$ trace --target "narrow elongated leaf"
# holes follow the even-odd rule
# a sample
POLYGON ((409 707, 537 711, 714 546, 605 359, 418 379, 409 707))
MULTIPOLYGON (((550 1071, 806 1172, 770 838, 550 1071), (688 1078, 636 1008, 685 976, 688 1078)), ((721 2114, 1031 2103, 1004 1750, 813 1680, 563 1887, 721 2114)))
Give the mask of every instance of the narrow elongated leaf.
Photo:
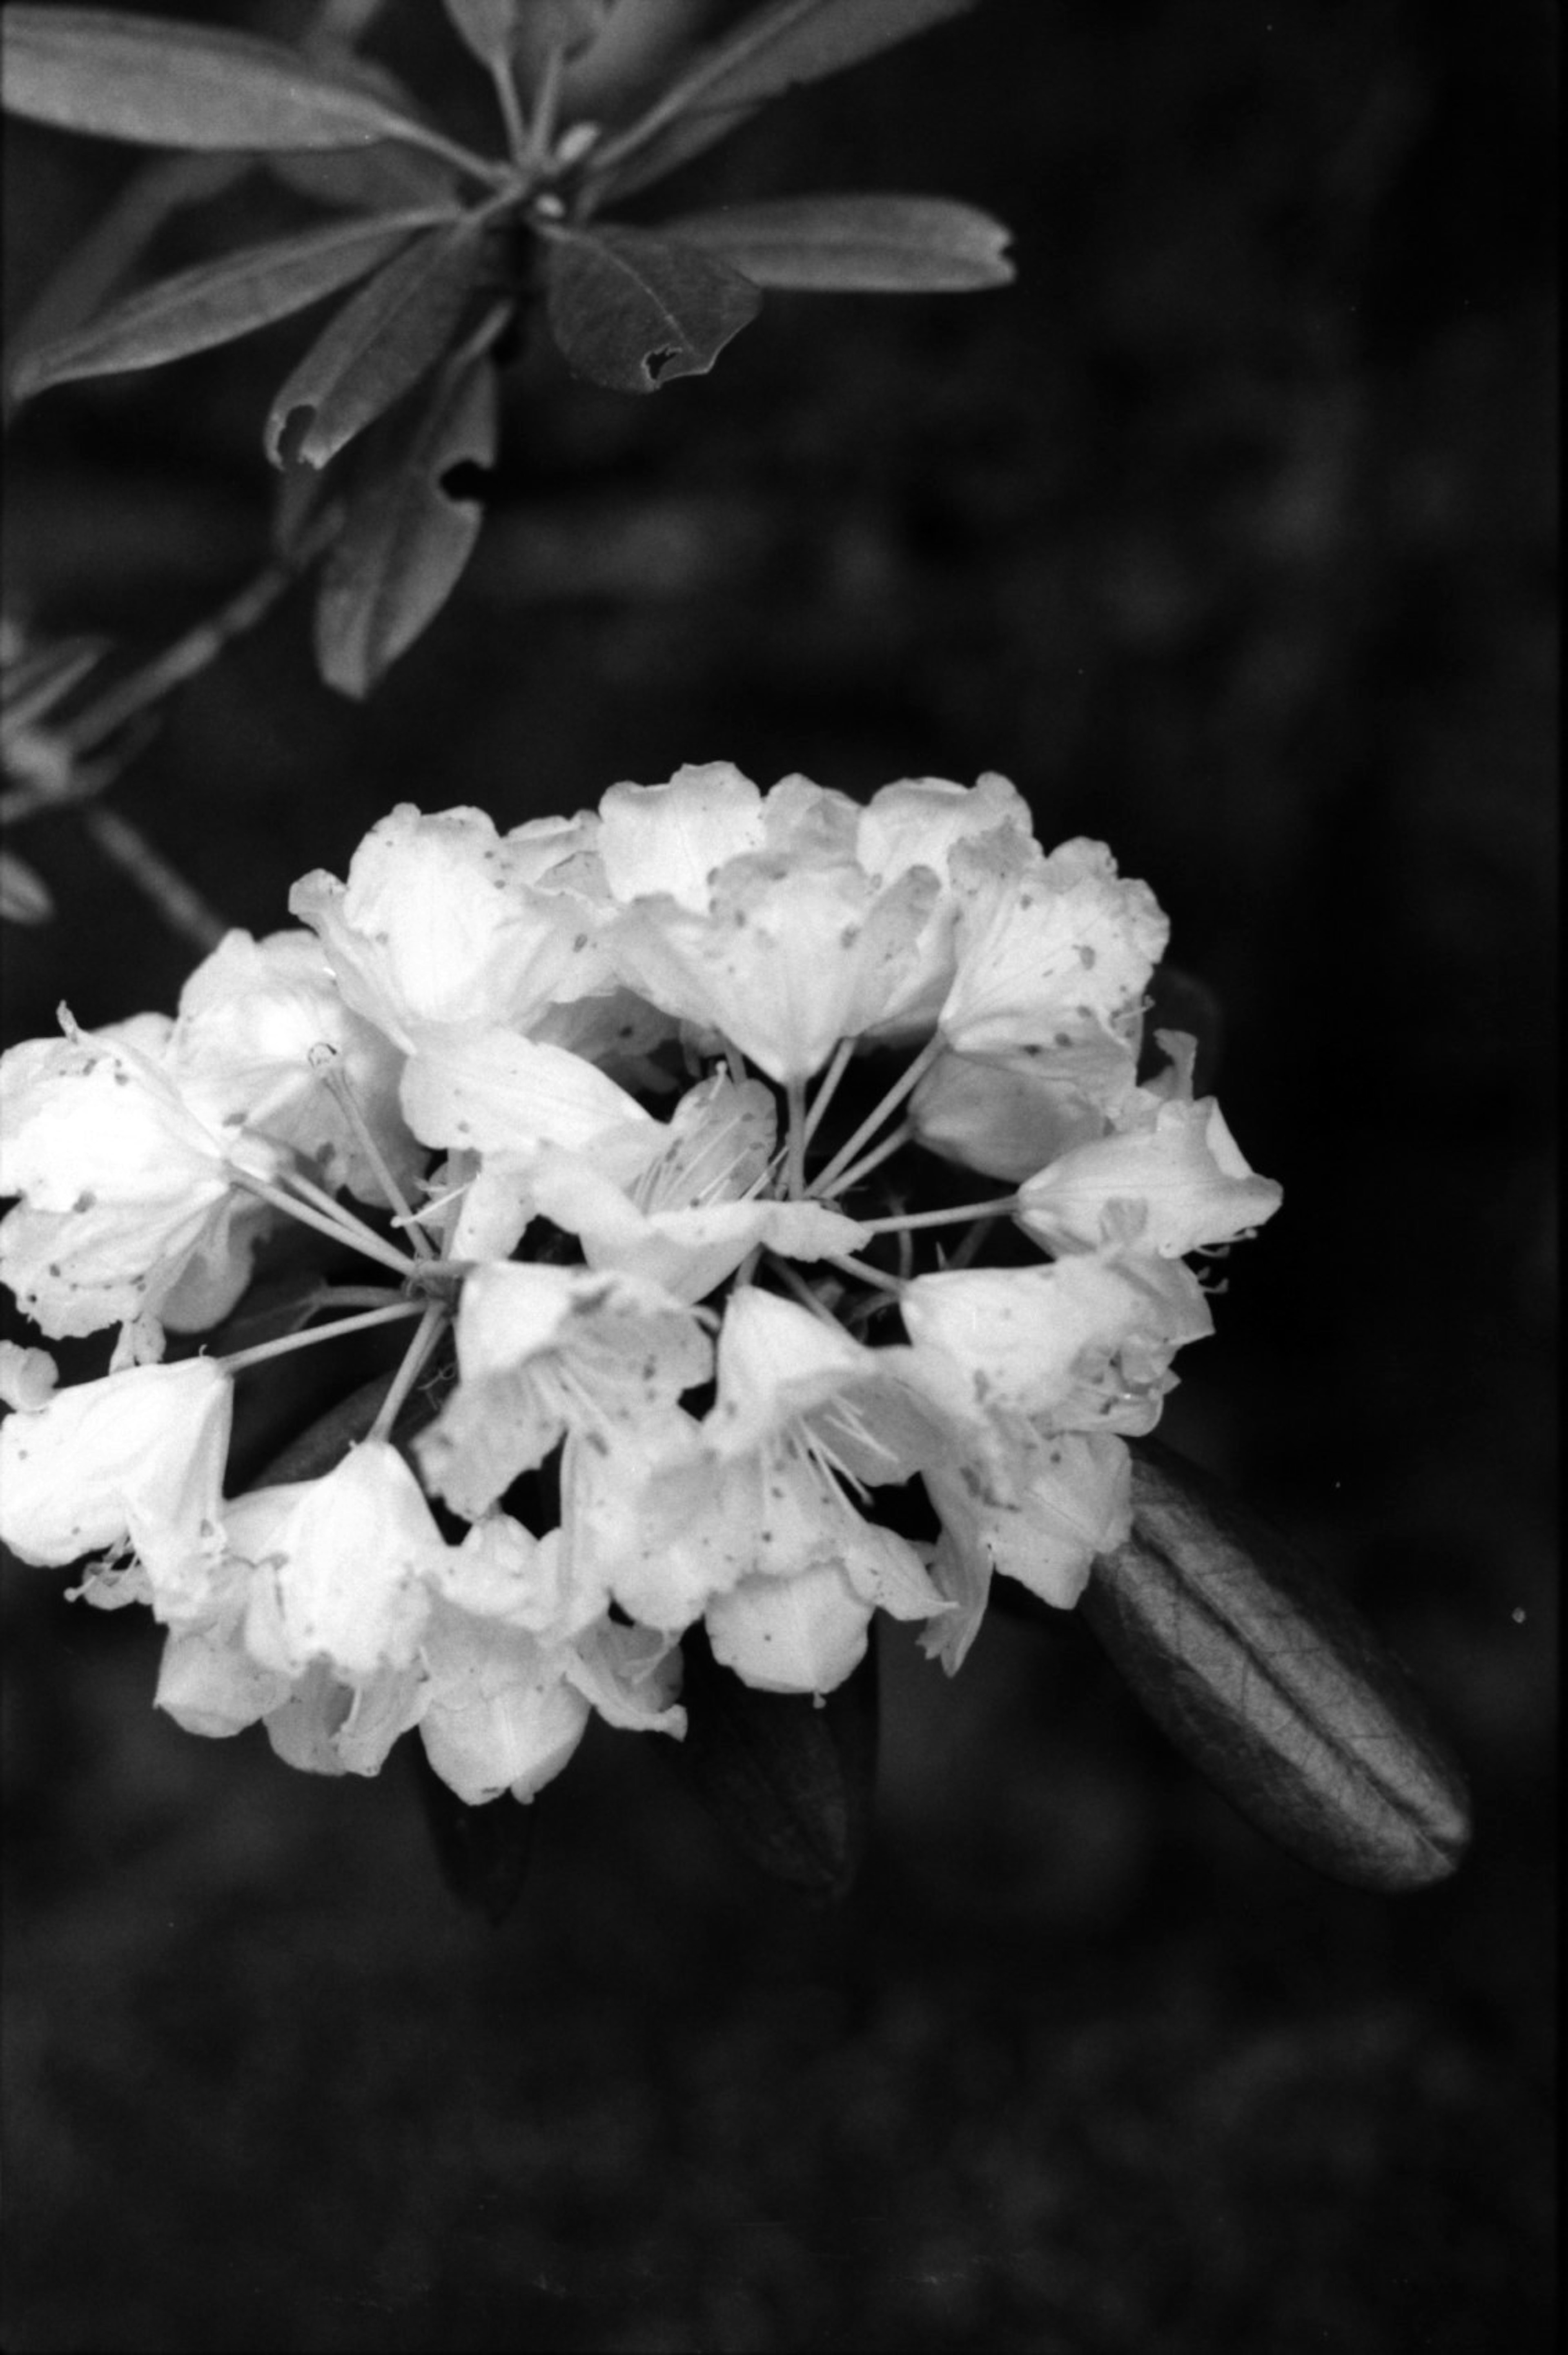
POLYGON ((604 143, 600 159, 616 193, 629 193, 731 133, 758 104, 795 86, 827 77, 972 7, 976 0, 775 0, 695 59, 639 120, 604 143), (613 169, 658 139, 657 169, 613 169))
POLYGON ((617 229, 552 233, 546 249, 547 311, 551 331, 567 362, 594 381, 618 390, 648 394, 668 378, 709 371, 720 350, 756 314, 762 300, 756 288, 724 263, 706 254, 643 231, 617 229))
POLYGON ((26 730, 66 698, 99 662, 107 648, 107 640, 79 636, 40 646, 0 663, 0 742, 26 730))
POLYGON ((323 466, 436 364, 453 339, 484 261, 484 231, 467 219, 429 232, 382 269, 330 322, 275 396, 264 435, 269 456, 279 464, 292 421, 304 413, 289 454, 305 464, 323 466))
POLYGON ((20 400, 58 383, 157 366, 228 342, 293 314, 359 278, 398 251, 432 218, 428 211, 339 223, 230 254, 158 282, 114 305, 84 328, 25 354, 13 376, 12 393, 20 400))
POLYGON ((759 286, 827 292, 926 293, 971 291, 1006 284, 1015 274, 1004 253, 1010 234, 1004 226, 974 208, 940 198, 893 195, 827 195, 735 206, 660 223, 661 232, 716 256, 759 286))
POLYGON ((877 1681, 874 1652, 818 1708, 809 1695, 768 1693, 750 1688, 715 1663, 699 1628, 683 1638, 684 1671, 681 1697, 688 1719, 686 1738, 663 1753, 747 1854, 767 1875, 819 1897, 840 1898, 853 1882, 869 1829, 874 1789, 877 1730, 877 1681))
POLYGON ((352 148, 386 138, 426 140, 422 129, 346 75, 334 72, 281 45, 227 29, 91 8, 7 5, 0 16, 0 96, 7 111, 48 124, 140 144, 204 150, 352 148))
POLYGON ((494 460, 498 419, 495 372, 485 349, 471 349, 453 357, 409 415, 389 419, 357 457, 361 471, 341 530, 325 560, 315 621, 318 664, 325 681, 344 694, 361 698, 422 632, 448 598, 468 560, 484 518, 476 502, 452 495, 446 477, 462 463, 488 468, 494 460))
POLYGON ((375 144, 353 150, 279 151, 263 159, 272 174, 287 186, 322 204, 349 210, 381 213, 421 208, 455 209, 461 177, 451 162, 425 149, 382 140, 375 144))
POLYGON ((1358 1613, 1300 1553, 1218 1486, 1168 1450, 1145 1441, 1134 1452, 1134 1534, 1127 1544, 1096 1563, 1080 1609, 1156 1722, 1237 1808, 1294 1854, 1332 1877, 1386 1894, 1419 1889, 1454 1871, 1469 1838, 1466 1785, 1398 1666, 1358 1613))
POLYGON ((52 899, 47 887, 30 866, 8 849, 0 847, 0 920, 34 925, 48 922, 55 912, 52 899))

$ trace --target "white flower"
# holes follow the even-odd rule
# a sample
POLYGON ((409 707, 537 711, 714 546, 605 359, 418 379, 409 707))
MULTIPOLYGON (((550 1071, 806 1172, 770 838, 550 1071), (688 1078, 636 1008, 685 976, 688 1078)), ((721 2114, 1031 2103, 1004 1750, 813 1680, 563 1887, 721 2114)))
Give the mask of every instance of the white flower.
POLYGON ((33 1411, 11 1412, 0 1425, 0 1538, 26 1562, 62 1566, 104 1549, 133 1548, 146 1572, 158 1616, 176 1621, 202 1612, 223 1543, 222 1485, 232 1412, 232 1382, 218 1362, 199 1357, 171 1366, 144 1366, 59 1391, 33 1411))
POLYGON ((1075 1256, 1036 1267, 948 1272, 916 1278, 903 1288, 900 1305, 914 1348, 912 1356, 895 1353, 917 1386, 941 1410, 986 1423, 999 1411, 1049 1421, 1055 1427, 1146 1432, 1157 1418, 1159 1399, 1171 1385, 1167 1369, 1177 1348, 1210 1334, 1213 1324, 1203 1292, 1186 1266, 1129 1252, 1108 1256, 1075 1256))
POLYGON ((591 927, 579 892, 549 889, 554 866, 577 873, 582 837, 573 828, 567 842, 525 834, 503 840, 486 813, 465 807, 427 815, 404 804, 372 828, 353 857, 347 884, 318 869, 293 886, 290 910, 318 933, 344 998, 406 1051, 442 1045, 456 1035, 501 1025, 524 1028, 557 997, 576 995, 575 983, 595 984, 603 970, 590 959, 591 927))
POLYGON ((1029 1429, 1022 1418, 998 1418, 985 1444, 955 1464, 938 1456, 924 1477, 944 1527, 932 1566, 933 1581, 955 1606, 949 1616, 933 1620, 922 1642, 953 1673, 960 1666, 981 1623, 994 1572, 1009 1575, 1055 1608, 1070 1608, 1079 1600, 1095 1557, 1125 1541, 1131 1528, 1130 1460, 1125 1441, 1112 1434, 1029 1429))
POLYGON ((901 1008, 923 978, 917 964, 922 932, 940 890, 937 875, 923 867, 901 868, 888 881, 869 876, 856 856, 856 833, 864 813, 847 797, 791 776, 765 795, 727 762, 683 770, 665 787, 618 786, 603 798, 601 842, 606 879, 621 911, 603 935, 604 953, 630 987, 702 1030, 727 1037, 776 1082, 801 1081, 821 1068, 840 1037, 859 1037, 901 1008))
POLYGON ((1212 1328, 1205 1296, 1184 1265, 1131 1254, 1077 1257, 1039 1268, 963 1271, 917 1278, 904 1288, 900 1304, 913 1347, 885 1353, 944 1426, 947 1444, 933 1450, 923 1476, 945 1533, 932 1568, 938 1585, 957 1608, 952 1619, 933 1630, 928 1646, 955 1668, 976 1631, 994 1570, 1014 1577, 1059 1607, 1076 1602, 1095 1555, 1125 1540, 1129 1525, 1128 1463, 1122 1434, 1147 1433, 1158 1418, 1175 1349, 1212 1328))
POLYGON ((424 1660, 431 1685, 419 1721, 419 1732, 431 1764, 443 1781, 469 1804, 483 1804, 508 1791, 526 1801, 564 1767, 581 1742, 592 1713, 590 1700, 566 1678, 564 1655, 547 1650, 525 1630, 472 1620, 455 1610, 440 1610, 433 1615, 424 1641, 424 1660))
POLYGON ((1079 837, 1043 858, 1008 850, 1006 837, 988 837, 956 847, 952 868, 965 902, 957 919, 955 975, 939 1018, 947 1044, 964 1053, 995 1053, 1030 1045, 1065 1046, 1104 1031, 1136 1041, 1144 992, 1166 944, 1169 926, 1146 884, 1119 879, 1108 848, 1079 837))
POLYGON ((1135 1088, 1136 1058, 1125 1042, 1098 1029, 1065 1048, 1029 1047, 994 1057, 942 1052, 925 1071, 910 1098, 908 1117, 915 1137, 931 1151, 989 1176, 1014 1181, 1031 1176, 1073 1146, 1098 1138, 1135 1088))
POLYGON ((402 1185, 411 1185, 423 1161, 400 1112, 397 1092, 403 1059, 388 1038, 343 1002, 320 942, 309 932, 283 932, 258 941, 236 930, 191 975, 182 991, 168 1057, 183 1099, 216 1135, 231 1135, 247 1127, 316 1163, 322 1181, 384 1207, 384 1192, 364 1149, 321 1071, 320 1051, 326 1049, 387 1163, 402 1185))
POLYGON ((1225 1243, 1257 1228, 1277 1210, 1283 1195, 1277 1183, 1255 1176, 1240 1152, 1214 1098, 1194 1103, 1146 1097, 1136 1126, 1069 1149, 1021 1185, 1019 1223, 1049 1249, 1093 1251, 1111 1243, 1136 1245, 1138 1250, 1170 1258, 1225 1243))
POLYGON ((165 1017, 141 1017, 94 1035, 81 1032, 61 1009, 67 1038, 23 1042, 0 1058, 0 1190, 23 1198, 0 1225, 0 1276, 42 1330, 59 1337, 151 1316, 187 1329, 225 1316, 248 1282, 254 1245, 272 1213, 235 1192, 235 1166, 269 1178, 278 1166, 278 1151, 257 1139, 223 1140, 187 1104, 166 1059, 172 1026, 165 1017), (182 1277, 194 1263, 202 1269, 182 1303, 172 1301, 182 1277))
POLYGON ((776 1118, 773 1097, 756 1081, 739 1085, 720 1072, 688 1092, 659 1137, 659 1149, 629 1181, 621 1182, 586 1155, 543 1149, 528 1167, 528 1191, 532 1209, 579 1237, 590 1267, 620 1270, 657 1284, 677 1299, 696 1302, 709 1295, 760 1245, 805 1262, 854 1251, 868 1239, 864 1227, 820 1203, 757 1199, 773 1154, 776 1118))
POLYGON ((711 873, 731 858, 763 849, 765 838, 761 789, 729 762, 684 765, 667 784, 646 787, 624 783, 610 788, 600 801, 600 849, 605 880, 613 899, 624 905, 650 895, 667 895, 695 913, 707 911, 711 873))
POLYGON ((789 1583, 820 1572, 794 1604, 741 1603, 720 1615, 724 1641, 775 1689, 824 1690, 848 1674, 864 1648, 864 1629, 877 1606, 901 1617, 923 1617, 944 1607, 912 1545, 857 1510, 838 1476, 859 1485, 901 1483, 915 1470, 925 1433, 911 1400, 885 1385, 880 1354, 795 1304, 749 1286, 731 1297, 720 1335, 717 1401, 699 1432, 666 1452, 625 1505, 625 1522, 637 1535, 608 1567, 612 1590, 624 1607, 649 1625, 679 1625, 749 1582, 789 1583), (859 1617, 859 1637, 846 1634, 850 1615, 859 1617))
POLYGON ((251 1493, 246 1539, 255 1572, 250 1593, 244 1640, 260 1664, 293 1677, 319 1659, 347 1680, 368 1678, 378 1668, 406 1668, 413 1661, 430 1607, 432 1582, 447 1549, 415 1476, 392 1445, 371 1438, 351 1451, 336 1469, 314 1480, 251 1493))
POLYGON ((535 1467, 570 1428, 627 1427, 709 1377, 712 1347, 695 1313, 655 1286, 624 1275, 540 1264, 507 1263, 478 1267, 466 1278, 455 1324, 459 1382, 438 1420, 414 1444, 424 1476, 455 1510, 475 1519, 525 1471, 535 1467))

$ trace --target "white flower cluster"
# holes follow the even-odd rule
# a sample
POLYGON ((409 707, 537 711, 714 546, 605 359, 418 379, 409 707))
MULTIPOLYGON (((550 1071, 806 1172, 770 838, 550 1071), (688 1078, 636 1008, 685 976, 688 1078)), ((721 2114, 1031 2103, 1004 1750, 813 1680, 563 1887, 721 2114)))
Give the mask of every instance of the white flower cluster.
POLYGON ((1022 799, 1002 777, 890 784, 865 805, 794 776, 764 794, 726 762, 606 793, 597 812, 498 831, 482 812, 395 810, 359 846, 346 882, 315 872, 290 897, 306 930, 229 937, 189 979, 177 1011, 16 1046, 0 1060, 0 1275, 48 1336, 121 1328, 108 1373, 61 1391, 46 1352, 0 1344, 0 1537, 29 1563, 101 1557, 81 1592, 97 1604, 144 1601, 168 1629, 157 1700, 191 1732, 222 1735, 261 1720, 282 1757, 312 1771, 375 1774, 400 1733, 417 1726, 436 1771, 467 1801, 532 1794, 564 1764, 595 1710, 615 1726, 681 1732, 679 1638, 700 1621, 717 1658, 754 1687, 823 1694, 863 1657, 874 1611, 923 1623, 926 1650, 957 1667, 999 1571, 1064 1607, 1129 1526, 1127 1440, 1157 1422, 1176 1348, 1211 1330, 1209 1304, 1186 1255, 1224 1245, 1273 1214, 1279 1188, 1250 1172, 1213 1100, 1192 1100, 1192 1042, 1162 1032, 1163 1067, 1139 1079, 1146 994, 1168 930, 1152 895, 1085 839, 1043 853, 1022 799), (413 1338, 368 1433, 322 1476, 224 1495, 234 1380, 265 1355, 408 1317, 413 1338), (259 1243, 291 1218, 369 1261, 375 1284, 321 1284, 294 1332, 249 1349, 165 1358, 166 1338, 219 1326, 246 1293, 259 1243), (912 1538, 878 1519, 876 1496, 919 1478, 925 1500, 912 1538), (992 1199, 946 1208, 958 1165, 1005 1185, 992 1199), (907 1208, 924 1172, 939 1206, 907 1208))

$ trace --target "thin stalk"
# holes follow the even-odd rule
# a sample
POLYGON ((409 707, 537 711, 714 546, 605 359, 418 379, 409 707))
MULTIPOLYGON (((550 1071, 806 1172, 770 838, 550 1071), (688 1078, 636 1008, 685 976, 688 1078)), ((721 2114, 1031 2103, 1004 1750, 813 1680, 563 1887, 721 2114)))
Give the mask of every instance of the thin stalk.
POLYGON ((284 1336, 270 1342, 254 1345, 219 1360, 229 1373, 236 1373, 288 1352, 371 1328, 420 1313, 420 1303, 405 1301, 303 1333, 284 1336))
POLYGON ((316 1229, 339 1244, 352 1248, 390 1268, 402 1278, 411 1274, 421 1263, 405 1256, 365 1229, 356 1232, 347 1229, 340 1220, 329 1218, 273 1185, 245 1171, 231 1171, 232 1182, 293 1219, 316 1229))
POLYGON ((370 1439, 389 1438, 398 1414, 414 1383, 435 1340, 447 1319, 447 1311, 441 1303, 428 1303, 419 1326, 368 1435, 370 1439))
POLYGON ((415 1253, 421 1259, 434 1259, 436 1248, 423 1230, 389 1167, 342 1071, 337 1067, 337 1050, 325 1043, 312 1050, 309 1059, 344 1115, 400 1225, 407 1233, 415 1253))
POLYGON ((814 1180, 810 1191, 819 1199, 831 1188, 841 1172, 852 1164, 858 1153, 912 1092, 944 1048, 945 1043, 940 1032, 935 1031, 881 1101, 814 1180))
POLYGON ((805 1192, 805 1082, 795 1078, 786 1082, 787 1124, 787 1160, 786 1190, 789 1199, 800 1199, 805 1192))
POLYGON ((824 1263, 853 1276, 858 1281, 895 1295, 901 1294, 903 1287, 901 1282, 852 1255, 826 1255, 824 1263))
MULTIPOLYGON (((357 1247, 367 1241, 372 1246, 384 1241, 367 1222, 339 1201, 337 1198, 302 1171, 296 1168, 288 1172, 288 1182, 342 1229, 341 1240, 357 1247)), ((412 1262, 403 1261, 404 1268, 411 1267, 412 1262)))
POLYGON ((834 1198, 841 1198, 910 1141, 913 1132, 908 1122, 902 1124, 879 1145, 834 1181, 832 1192, 834 1198))
POLYGON ((850 1061, 857 1041, 846 1037, 839 1041, 820 1082, 805 1125, 805 1143, 810 1143, 850 1061))
POLYGON ((983 1218, 992 1218, 1009 1213, 1017 1208, 1019 1199, 1016 1195, 1003 1199, 919 1213, 895 1215, 874 1220, 859 1222, 872 1235, 904 1232, 983 1218))

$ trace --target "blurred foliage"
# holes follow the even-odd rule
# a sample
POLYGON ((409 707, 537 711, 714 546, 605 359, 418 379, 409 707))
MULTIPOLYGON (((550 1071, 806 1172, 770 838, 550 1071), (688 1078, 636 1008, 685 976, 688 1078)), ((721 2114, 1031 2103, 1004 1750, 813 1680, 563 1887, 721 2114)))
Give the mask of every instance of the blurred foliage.
MULTIPOLYGON (((1552 1633, 1549 891, 1554 660, 1550 16, 1153 0, 1119 11, 991 4, 880 64, 874 108, 849 80, 789 101, 669 183, 671 205, 750 201, 817 185, 951 186, 1016 228, 1019 283, 977 305, 774 300, 715 376, 641 403, 571 385, 544 352, 526 358, 464 592, 362 709, 322 688, 293 602, 186 692, 114 796, 235 922, 274 929, 296 874, 335 867, 393 802, 481 803, 507 825, 708 757, 864 791, 901 773, 1012 773, 1051 836, 1102 836, 1173 911, 1176 957, 1221 998, 1226 1111, 1250 1159, 1286 1186, 1165 1427, 1323 1557, 1406 1658, 1476 1783, 1477 1849, 1454 1884, 1401 1905, 1329 1888, 1275 1855, 1182 1772, 1072 1630, 994 1625, 952 1687, 888 1646, 880 1862, 839 1914, 746 1883, 681 1785, 608 1735, 543 1804, 528 1902, 501 1934, 446 1909, 409 1782, 329 1789, 155 1721, 148 1630, 63 1609, 54 1581, 7 1579, 12 2193, 6 2341, 34 2347, 878 2347, 1470 2353, 1549 2339, 1552 1633)), ((40 628, 150 647, 195 622, 242 579, 267 528, 255 438, 293 345, 283 328, 156 378, 64 387, 15 425, 5 591, 40 628)), ((62 814, 30 829, 27 854, 61 912, 5 940, 7 1037, 172 1003, 188 960, 62 814)), ((6 144, 6 304, 17 314, 133 167, 117 152, 17 126, 6 144)), ((386 10, 385 54, 412 88, 437 70, 422 10, 386 10)), ((160 234, 168 267, 197 258, 177 217, 160 234)), ((487 94, 459 53, 455 114, 487 94)))

